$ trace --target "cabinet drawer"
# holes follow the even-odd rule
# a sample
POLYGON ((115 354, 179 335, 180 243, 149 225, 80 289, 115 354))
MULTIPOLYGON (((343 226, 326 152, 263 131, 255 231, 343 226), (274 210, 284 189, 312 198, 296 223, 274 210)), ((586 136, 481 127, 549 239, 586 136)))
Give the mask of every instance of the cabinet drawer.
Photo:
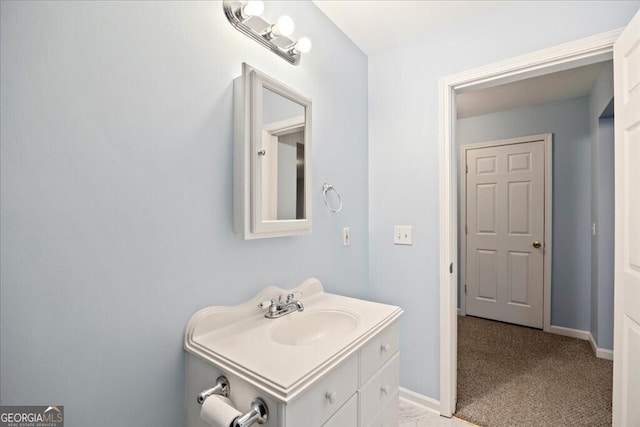
POLYGON ((307 391, 300 397, 286 406, 286 426, 306 426, 310 427, 321 426, 353 396, 357 389, 358 377, 358 357, 354 355, 336 368, 307 391))
POLYGON ((355 394, 337 411, 322 427, 349 427, 357 425, 358 415, 358 406, 357 395, 355 394))
POLYGON ((366 345, 360 350, 360 385, 364 384, 390 357, 396 353, 398 349, 398 323, 394 322, 378 334, 366 345))
POLYGON ((387 403, 387 404, 369 424, 364 427, 398 427, 399 411, 399 395, 397 392, 396 395, 392 397, 391 401, 387 403))
POLYGON ((359 392, 359 407, 361 426, 367 426, 378 417, 381 408, 385 408, 395 400, 395 405, 398 406, 399 372, 399 353, 396 353, 379 372, 378 372, 363 386, 359 392))

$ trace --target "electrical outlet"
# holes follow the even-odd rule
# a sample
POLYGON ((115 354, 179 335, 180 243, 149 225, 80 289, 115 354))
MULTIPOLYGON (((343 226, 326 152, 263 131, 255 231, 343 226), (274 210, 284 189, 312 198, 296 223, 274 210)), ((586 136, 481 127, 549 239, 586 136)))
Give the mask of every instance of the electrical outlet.
POLYGON ((350 245, 350 228, 348 227, 344 227, 343 230, 343 246, 345 246, 345 247, 350 245))
POLYGON ((394 244, 399 245, 412 245, 412 226, 394 225, 394 244))

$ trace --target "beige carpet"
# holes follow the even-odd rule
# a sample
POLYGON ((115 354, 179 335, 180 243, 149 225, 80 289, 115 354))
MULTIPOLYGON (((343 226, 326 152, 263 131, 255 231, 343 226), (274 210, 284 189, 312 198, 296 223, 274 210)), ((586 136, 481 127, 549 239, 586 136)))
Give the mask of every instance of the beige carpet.
POLYGON ((482 426, 490 427, 507 426, 611 426, 612 362, 596 358, 588 341, 546 333, 539 330, 466 316, 458 318, 458 396, 456 416, 482 426))

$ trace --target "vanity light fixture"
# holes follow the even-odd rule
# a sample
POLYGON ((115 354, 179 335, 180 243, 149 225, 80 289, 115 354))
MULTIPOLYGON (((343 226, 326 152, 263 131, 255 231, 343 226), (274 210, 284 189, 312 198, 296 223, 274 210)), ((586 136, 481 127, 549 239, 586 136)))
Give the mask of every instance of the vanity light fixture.
POLYGON ((280 16, 274 25, 260 17, 264 9, 264 2, 257 0, 242 1, 234 0, 223 0, 223 9, 228 20, 235 28, 294 65, 300 62, 301 54, 308 52, 311 48, 311 42, 307 37, 303 37, 296 41, 289 38, 295 27, 292 19, 286 15, 280 16))

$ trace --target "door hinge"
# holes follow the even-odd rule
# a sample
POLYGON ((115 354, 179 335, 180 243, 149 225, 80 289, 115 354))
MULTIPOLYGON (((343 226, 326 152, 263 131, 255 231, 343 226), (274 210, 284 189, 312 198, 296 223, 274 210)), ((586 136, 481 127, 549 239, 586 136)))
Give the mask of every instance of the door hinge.
POLYGON ((449 270, 452 275, 453 272, 453 263, 450 263, 449 270))
POLYGON ((465 234, 468 234, 468 226, 469 225, 465 224, 465 234))
POLYGON ((465 173, 468 173, 468 164, 466 164, 465 167, 465 173))
POLYGON ((467 294, 467 284, 465 283, 464 288, 464 292, 466 296, 467 294))

